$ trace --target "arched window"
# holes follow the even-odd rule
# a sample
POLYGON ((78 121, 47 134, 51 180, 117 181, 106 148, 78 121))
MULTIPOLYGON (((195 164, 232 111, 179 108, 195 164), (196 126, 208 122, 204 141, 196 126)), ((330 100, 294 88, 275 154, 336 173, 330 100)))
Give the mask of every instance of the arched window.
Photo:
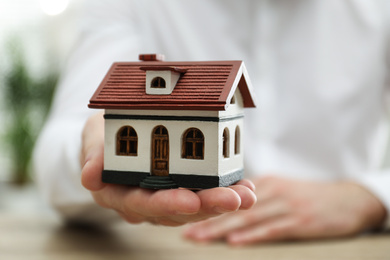
POLYGON ((151 88, 165 88, 166 86, 166 81, 161 77, 155 77, 151 82, 151 88))
POLYGON ((235 130, 235 154, 239 154, 240 152, 240 129, 238 125, 235 130))
POLYGON ((225 158, 229 158, 229 132, 228 128, 225 128, 223 132, 223 157, 225 158))
POLYGON ((137 156, 138 140, 137 134, 133 127, 129 126, 125 126, 121 128, 120 128, 118 132, 117 133, 117 140, 116 153, 117 155, 126 156, 137 156))
POLYGON ((203 134, 199 129, 195 128, 190 128, 188 129, 187 129, 183 136, 182 145, 182 158, 191 159, 204 159, 204 138, 203 134))

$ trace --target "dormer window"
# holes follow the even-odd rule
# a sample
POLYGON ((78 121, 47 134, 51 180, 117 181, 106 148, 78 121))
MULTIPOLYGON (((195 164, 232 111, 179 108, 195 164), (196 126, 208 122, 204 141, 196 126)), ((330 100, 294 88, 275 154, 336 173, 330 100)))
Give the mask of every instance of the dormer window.
POLYGON ((139 68, 145 71, 145 88, 146 94, 153 95, 170 95, 174 89, 181 76, 188 70, 176 67, 168 66, 163 66, 143 66, 139 68))
POLYGON ((161 77, 155 77, 151 82, 151 88, 166 88, 166 81, 161 77))

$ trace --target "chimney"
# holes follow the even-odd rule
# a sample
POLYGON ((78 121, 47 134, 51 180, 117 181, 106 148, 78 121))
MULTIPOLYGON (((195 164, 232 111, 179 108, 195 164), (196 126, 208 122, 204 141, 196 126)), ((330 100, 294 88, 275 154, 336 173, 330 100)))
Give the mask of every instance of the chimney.
POLYGON ((165 57, 163 54, 140 54, 139 56, 139 60, 142 61, 164 61, 165 57))

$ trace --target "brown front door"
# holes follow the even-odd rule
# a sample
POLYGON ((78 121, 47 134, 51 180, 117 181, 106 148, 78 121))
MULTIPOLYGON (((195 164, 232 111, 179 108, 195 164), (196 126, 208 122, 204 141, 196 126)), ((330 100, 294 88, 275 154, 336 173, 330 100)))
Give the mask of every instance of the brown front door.
POLYGON ((167 129, 163 126, 158 126, 154 128, 152 135, 152 169, 151 171, 152 175, 163 176, 168 176, 169 172, 169 138, 167 129))

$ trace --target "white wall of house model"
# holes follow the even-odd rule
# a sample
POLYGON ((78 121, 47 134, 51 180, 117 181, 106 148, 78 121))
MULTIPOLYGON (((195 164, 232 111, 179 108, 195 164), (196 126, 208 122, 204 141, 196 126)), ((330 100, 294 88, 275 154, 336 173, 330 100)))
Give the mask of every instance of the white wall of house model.
POLYGON ((244 109, 242 97, 239 90, 237 89, 234 96, 235 104, 230 104, 225 111, 169 110, 116 110, 108 109, 104 111, 106 115, 154 116, 185 117, 205 117, 220 118, 219 122, 197 121, 165 120, 131 119, 105 119, 105 135, 104 168, 107 170, 120 171, 145 172, 151 172, 152 133, 154 128, 161 125, 167 129, 169 138, 169 174, 185 174, 209 176, 221 176, 238 170, 243 169, 243 154, 241 133, 243 133, 244 123, 243 117, 244 109), (197 128, 204 134, 204 159, 192 159, 182 158, 183 134, 190 128, 197 128), (117 133, 124 126, 129 126, 133 127, 137 134, 138 140, 138 149, 137 156, 121 156, 116 154, 117 137, 117 133), (223 149, 223 131, 228 128, 229 138, 229 147, 228 156, 224 158, 223 149), (238 127, 238 141, 236 133, 238 127), (237 141, 238 148, 235 147, 237 141))

